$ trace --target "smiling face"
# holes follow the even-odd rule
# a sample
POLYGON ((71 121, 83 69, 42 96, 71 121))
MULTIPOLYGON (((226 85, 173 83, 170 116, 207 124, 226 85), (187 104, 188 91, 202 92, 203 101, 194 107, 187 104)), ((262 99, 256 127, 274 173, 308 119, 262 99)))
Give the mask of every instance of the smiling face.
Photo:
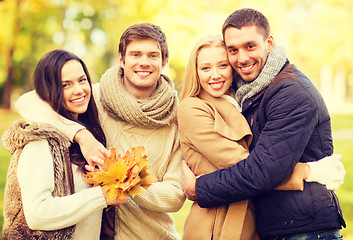
POLYGON ((197 57, 197 72, 200 82, 202 89, 201 91, 205 91, 210 95, 214 97, 219 97, 226 93, 231 85, 232 81, 233 73, 232 69, 228 61, 226 49, 221 46, 217 47, 205 47, 201 49, 197 57))
POLYGON ((124 75, 123 84, 127 91, 131 94, 137 98, 146 98, 150 96, 156 88, 158 79, 159 79, 164 66, 163 67, 162 60, 162 54, 159 45, 156 40, 152 39, 133 39, 127 46, 124 60, 120 54, 120 62, 121 66, 124 70, 124 75))
POLYGON ((72 115, 74 117, 77 119, 79 114, 86 112, 89 102, 91 95, 91 89, 88 80, 81 63, 76 60, 71 60, 66 62, 63 66, 61 71, 62 79, 63 93, 64 103, 65 109, 69 111, 72 115))
POLYGON ((239 29, 232 27, 227 28, 225 31, 224 38, 227 49, 229 61, 232 66, 237 73, 241 76, 243 80, 247 82, 251 82, 256 79, 259 74, 264 66, 268 55, 272 50, 274 46, 274 40, 271 34, 264 40, 263 34, 259 32, 255 24, 250 26, 244 26, 239 29))

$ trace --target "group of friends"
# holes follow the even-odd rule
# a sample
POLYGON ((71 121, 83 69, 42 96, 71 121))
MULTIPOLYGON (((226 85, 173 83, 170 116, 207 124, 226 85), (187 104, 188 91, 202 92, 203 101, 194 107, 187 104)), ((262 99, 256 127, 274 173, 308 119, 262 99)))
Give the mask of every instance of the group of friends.
POLYGON ((226 19, 222 28, 222 36, 210 35, 203 38, 192 49, 185 73, 180 101, 172 79, 162 73, 168 62, 169 55, 166 37, 160 27, 150 23, 133 24, 125 30, 119 41, 119 63, 106 71, 98 83, 93 84, 85 63, 74 54, 64 50, 53 50, 43 56, 34 71, 34 90, 21 96, 14 107, 24 119, 16 121, 3 136, 4 145, 12 154, 5 187, 3 239, 115 239, 130 240, 137 239, 158 240, 179 239, 171 213, 180 210, 186 198, 194 201, 184 225, 183 240, 219 239, 272 240, 287 239, 343 239, 340 230, 345 224, 338 199, 334 191, 343 184, 345 171, 338 155, 333 153, 330 117, 322 96, 308 78, 289 62, 284 48, 276 44, 266 17, 257 10, 245 8, 235 11, 226 19), (149 173, 159 179, 140 195, 122 200, 109 200, 101 186, 92 187, 84 182, 82 175, 102 164, 105 156, 109 155, 108 147, 113 145, 121 155, 135 146, 144 146, 150 163, 149 173))

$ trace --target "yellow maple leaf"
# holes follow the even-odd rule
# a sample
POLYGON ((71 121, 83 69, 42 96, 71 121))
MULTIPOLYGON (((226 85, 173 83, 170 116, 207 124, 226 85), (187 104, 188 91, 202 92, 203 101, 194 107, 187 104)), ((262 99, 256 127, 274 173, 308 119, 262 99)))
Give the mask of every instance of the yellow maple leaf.
POLYGON ((149 169, 147 155, 144 154, 145 149, 142 147, 131 148, 131 151, 127 151, 123 158, 116 154, 116 148, 111 147, 111 153, 110 157, 106 157, 101 170, 96 169, 83 175, 85 182, 94 186, 102 186, 103 191, 106 193, 108 198, 112 200, 115 199, 125 199, 128 194, 135 196, 143 192, 142 188, 147 189, 150 185, 158 179, 151 175, 146 171, 149 169))

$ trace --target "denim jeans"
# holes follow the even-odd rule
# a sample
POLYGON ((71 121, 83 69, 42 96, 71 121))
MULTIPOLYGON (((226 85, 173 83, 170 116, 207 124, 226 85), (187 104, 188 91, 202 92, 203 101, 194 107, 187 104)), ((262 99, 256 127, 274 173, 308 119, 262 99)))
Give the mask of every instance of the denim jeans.
POLYGON ((343 237, 340 230, 331 230, 327 231, 321 231, 311 232, 299 234, 291 235, 280 237, 271 238, 271 239, 286 240, 333 240, 338 239, 336 240, 341 240, 344 238, 343 237))

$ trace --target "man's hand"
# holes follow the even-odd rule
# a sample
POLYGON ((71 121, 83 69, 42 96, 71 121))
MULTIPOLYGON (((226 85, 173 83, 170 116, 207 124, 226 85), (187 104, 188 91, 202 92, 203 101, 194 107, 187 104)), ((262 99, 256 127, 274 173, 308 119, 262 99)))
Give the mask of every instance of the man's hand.
POLYGON ((196 177, 187 164, 185 160, 182 160, 182 170, 183 174, 182 181, 183 189, 186 196, 189 200, 194 201, 196 200, 196 192, 195 188, 196 182, 196 177))
POLYGON ((86 160, 88 164, 85 169, 89 171, 94 170, 95 165, 102 165, 106 156, 109 156, 109 152, 87 129, 82 129, 75 134, 74 141, 76 142, 80 145, 81 151, 86 160))

